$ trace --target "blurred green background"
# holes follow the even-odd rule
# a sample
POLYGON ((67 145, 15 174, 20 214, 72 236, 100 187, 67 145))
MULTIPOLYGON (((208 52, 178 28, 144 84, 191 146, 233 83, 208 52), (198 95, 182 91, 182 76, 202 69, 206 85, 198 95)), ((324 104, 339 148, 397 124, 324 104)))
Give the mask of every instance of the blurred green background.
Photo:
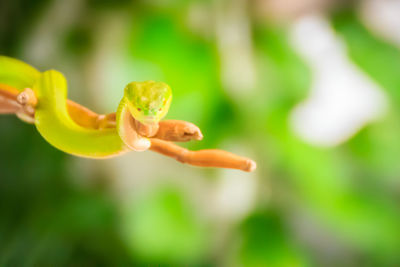
POLYGON ((45 142, 32 125, 25 124, 13 116, 0 116, 0 266, 306 266, 400 266, 400 37, 400 0, 337 1, 321 0, 153 0, 149 1, 117 0, 1 0, 0 5, 0 54, 18 58, 42 70, 53 68, 63 72, 69 81, 69 98, 100 112, 107 113, 115 111, 126 84, 131 81, 154 80, 167 82, 173 89, 174 98, 167 118, 191 121, 200 127, 205 137, 203 141, 183 145, 191 149, 220 148, 254 158, 259 168, 251 174, 232 170, 202 169, 184 165, 151 152, 131 153, 115 159, 99 161, 77 158, 62 153, 45 142))

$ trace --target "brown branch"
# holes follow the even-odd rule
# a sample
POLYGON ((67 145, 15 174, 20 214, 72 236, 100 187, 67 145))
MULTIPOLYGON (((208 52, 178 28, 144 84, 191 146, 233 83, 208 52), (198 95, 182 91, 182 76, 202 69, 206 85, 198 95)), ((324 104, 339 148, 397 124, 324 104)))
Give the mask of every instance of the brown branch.
POLYGON ((150 150, 154 151, 161 154, 175 159, 181 162, 196 166, 203 167, 209 167, 226 168, 237 169, 249 172, 256 170, 256 163, 250 159, 236 155, 232 153, 226 151, 214 149, 201 150, 197 151, 192 151, 188 150, 170 142, 165 141, 158 139, 151 139, 151 145, 150 150))
MULTIPOLYGON (((188 122, 176 120, 170 120, 162 121, 157 125, 144 125, 133 118, 136 132, 145 137, 151 137, 151 145, 150 150, 175 159, 181 162, 196 166, 205 167, 230 168, 251 172, 256 168, 256 163, 250 159, 236 155, 226 151, 214 149, 191 151, 170 142, 183 142, 193 140, 201 140, 203 137, 199 128, 195 125, 188 122)), ((34 123, 34 108, 36 104, 36 96, 32 95, 33 91, 29 89, 21 93, 17 90, 4 84, 0 84, 0 114, 17 114, 18 117, 30 123, 34 123)), ((98 114, 83 106, 70 100, 67 100, 67 107, 70 117, 80 126, 93 129, 112 128, 116 128, 116 118, 115 113, 104 115, 98 114)))
POLYGON ((18 112, 22 107, 17 101, 17 94, 18 92, 15 88, 16 92, 12 90, 14 89, 13 88, 5 85, 4 84, 0 84, 0 114, 14 114, 18 112))

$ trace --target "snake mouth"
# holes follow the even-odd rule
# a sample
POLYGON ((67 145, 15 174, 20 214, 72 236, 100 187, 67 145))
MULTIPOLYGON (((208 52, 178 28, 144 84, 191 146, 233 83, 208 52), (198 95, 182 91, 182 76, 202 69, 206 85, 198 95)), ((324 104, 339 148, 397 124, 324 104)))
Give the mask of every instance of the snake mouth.
POLYGON ((141 119, 140 120, 141 123, 148 125, 154 124, 154 123, 158 122, 157 117, 155 116, 146 116, 141 119))

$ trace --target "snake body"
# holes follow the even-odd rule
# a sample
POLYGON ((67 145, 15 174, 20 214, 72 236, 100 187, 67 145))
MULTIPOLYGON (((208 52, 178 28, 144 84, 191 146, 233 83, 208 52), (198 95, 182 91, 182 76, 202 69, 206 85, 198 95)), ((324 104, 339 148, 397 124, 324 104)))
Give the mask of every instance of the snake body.
POLYGON ((124 92, 124 96, 119 105, 116 115, 116 128, 94 129, 86 128, 79 125, 70 117, 67 108, 67 83, 63 74, 55 70, 40 72, 31 66, 21 61, 0 55, 0 84, 4 84, 19 91, 29 88, 33 90, 38 100, 35 110, 35 126, 44 139, 52 145, 60 150, 77 156, 93 158, 105 158, 115 156, 130 150, 142 151, 150 148, 150 141, 138 135, 133 128, 132 117, 144 124, 156 124, 167 113, 172 96, 170 88, 166 84, 151 81, 143 82, 134 82, 127 85, 124 92))

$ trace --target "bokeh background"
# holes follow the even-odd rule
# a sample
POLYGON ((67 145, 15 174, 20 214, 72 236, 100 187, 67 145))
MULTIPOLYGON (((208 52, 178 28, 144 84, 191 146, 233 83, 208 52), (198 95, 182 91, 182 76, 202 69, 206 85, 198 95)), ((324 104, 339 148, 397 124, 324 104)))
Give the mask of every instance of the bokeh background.
POLYGON ((167 82, 173 89, 174 98, 167 118, 191 121, 202 129, 205 140, 182 145, 191 149, 220 148, 253 158, 258 162, 258 169, 253 173, 216 169, 203 169, 185 165, 151 152, 132 153, 110 160, 90 160, 73 157, 56 150, 44 141, 32 125, 25 124, 13 116, 0 116, 0 266, 293 266, 400 266, 400 0, 335 1, 323 0, 75 0, 0 0, 0 54, 19 58, 42 70, 53 68, 63 72, 68 80, 70 98, 100 113, 114 112, 129 81, 155 80, 167 82))

